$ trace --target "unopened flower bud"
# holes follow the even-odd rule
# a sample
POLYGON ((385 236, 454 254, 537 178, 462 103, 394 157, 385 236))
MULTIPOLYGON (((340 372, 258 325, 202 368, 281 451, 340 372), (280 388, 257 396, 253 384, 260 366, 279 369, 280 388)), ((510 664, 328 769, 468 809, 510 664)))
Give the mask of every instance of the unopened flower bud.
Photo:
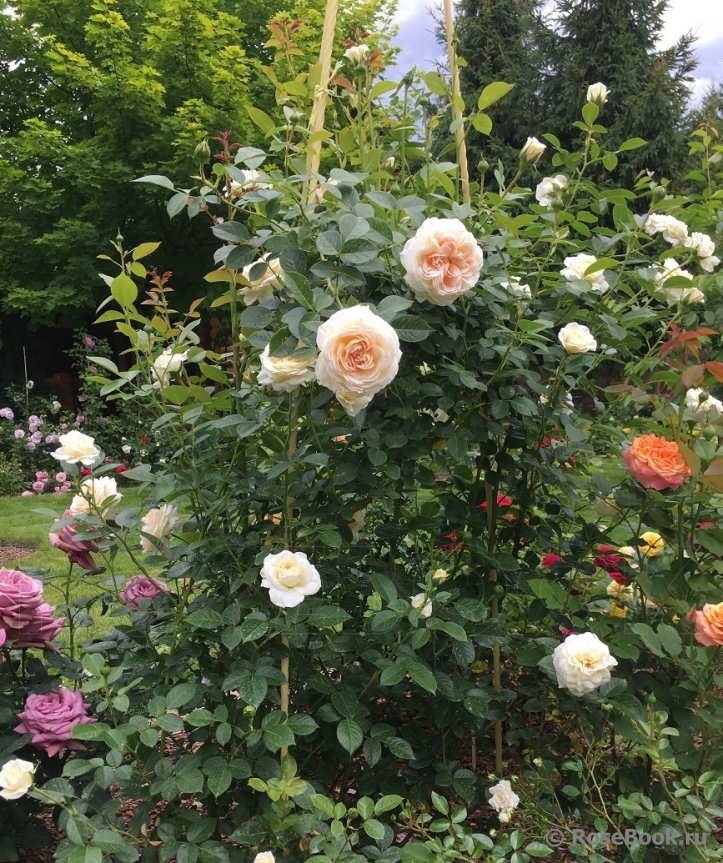
POLYGON ((539 140, 534 137, 529 137, 527 140, 520 153, 520 161, 523 167, 529 165, 533 165, 537 163, 546 149, 546 145, 542 144, 539 140))
POLYGON ((196 146, 194 151, 194 155, 199 163, 206 164, 210 160, 211 154, 210 148, 207 140, 205 139, 196 146))
POLYGON ((595 103, 602 107, 606 103, 609 91, 607 87, 602 83, 598 82, 589 86, 587 93, 587 101, 595 103))

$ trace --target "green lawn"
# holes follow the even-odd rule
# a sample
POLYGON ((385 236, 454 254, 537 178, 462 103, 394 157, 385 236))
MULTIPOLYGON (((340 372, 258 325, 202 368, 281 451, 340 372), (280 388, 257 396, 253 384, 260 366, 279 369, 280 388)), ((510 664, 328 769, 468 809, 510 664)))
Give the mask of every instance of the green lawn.
MULTIPOLYGON (((56 606, 64 602, 62 589, 68 578, 68 563, 66 555, 48 542, 47 535, 52 523, 52 517, 35 512, 39 508, 50 508, 61 514, 70 504, 73 495, 51 495, 27 497, 0 497, 0 544, 9 543, 20 546, 38 548, 34 555, 4 562, 4 566, 20 570, 47 569, 45 597, 47 602, 56 606)), ((88 573, 74 565, 69 592, 71 601, 94 596, 105 589, 110 575, 109 571, 94 574, 88 573)), ((90 611, 93 620, 90 625, 81 629, 77 636, 79 641, 99 637, 110 630, 118 618, 102 615, 100 605, 96 604, 90 611)), ((121 551, 115 558, 114 567, 117 579, 121 584, 137 572, 127 554, 121 551)), ((144 495, 136 489, 123 489, 123 507, 141 506, 144 495)), ((99 555, 94 555, 97 564, 103 567, 103 558, 99 555)), ((63 641, 64 630, 58 640, 63 641)))

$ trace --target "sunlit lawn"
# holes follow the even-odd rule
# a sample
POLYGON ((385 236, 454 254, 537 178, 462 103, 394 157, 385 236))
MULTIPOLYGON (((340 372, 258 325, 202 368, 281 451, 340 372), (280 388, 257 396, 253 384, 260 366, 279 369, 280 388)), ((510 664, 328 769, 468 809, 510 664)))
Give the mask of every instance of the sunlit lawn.
MULTIPOLYGON (((0 497, 0 545, 8 543, 19 546, 38 549, 33 555, 3 563, 5 567, 22 570, 49 570, 43 577, 47 584, 45 596, 47 602, 56 606, 64 602, 62 589, 68 578, 68 563, 66 555, 48 542, 47 535, 53 520, 51 516, 34 512, 39 508, 49 508, 57 511, 59 515, 69 506, 73 495, 49 495, 27 497, 0 497)), ((70 601, 93 596, 106 589, 111 572, 87 573, 74 565, 69 591, 70 601)), ((94 623, 79 632, 78 637, 80 641, 101 636, 108 632, 119 619, 101 614, 101 604, 96 604, 90 611, 94 623)), ((126 552, 119 552, 114 561, 114 568, 117 580, 122 583, 137 572, 126 552)), ((123 489, 123 507, 139 506, 143 502, 144 494, 135 489, 123 489)), ((94 555, 97 564, 103 567, 103 558, 99 555, 94 555)), ((63 640, 63 632, 58 640, 63 640)))

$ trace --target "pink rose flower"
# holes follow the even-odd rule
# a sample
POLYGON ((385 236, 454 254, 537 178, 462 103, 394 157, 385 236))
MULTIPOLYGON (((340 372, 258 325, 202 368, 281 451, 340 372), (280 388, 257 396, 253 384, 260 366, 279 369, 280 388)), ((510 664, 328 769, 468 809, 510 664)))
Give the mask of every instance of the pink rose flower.
POLYGON ((20 630, 7 625, 4 630, 0 630, 9 639, 15 642, 14 647, 19 648, 31 648, 48 649, 58 653, 58 649, 48 643, 57 637, 66 622, 64 617, 54 618, 55 607, 43 602, 35 611, 34 616, 28 624, 20 630))
POLYGON ((33 490, 40 494, 44 491, 45 487, 45 483, 41 481, 37 481, 32 484, 33 490))
POLYGON ((32 441, 27 442, 27 449, 33 452, 36 448, 36 443, 32 441))
POLYGON ((43 582, 21 572, 0 567, 0 624, 3 628, 12 627, 16 629, 22 629, 33 619, 36 610, 43 602, 43 582))
POLYGON ((14 437, 17 439, 21 439, 25 437, 25 433, 23 429, 16 429, 14 432, 14 437))
POLYGON ((72 729, 77 725, 94 723, 98 720, 88 716, 87 711, 90 705, 84 702, 82 692, 78 691, 72 692, 60 686, 58 692, 49 692, 29 695, 25 703, 24 711, 18 714, 21 723, 14 729, 18 734, 32 734, 31 744, 46 751, 49 756, 57 755, 61 749, 80 750, 86 749, 82 743, 71 738, 72 729))
POLYGON ((60 483, 64 483, 67 478, 67 474, 64 472, 60 472, 55 475, 56 482, 60 483))
POLYGON ((33 492, 29 490, 26 490, 21 493, 22 498, 23 497, 27 497, 34 496, 33 492))
POLYGON ((135 575, 126 584, 124 590, 119 593, 119 598, 121 602, 136 610, 140 609, 140 600, 151 600, 163 594, 167 590, 167 586, 163 581, 155 580, 155 583, 146 577, 141 575, 135 575))
POLYGON ((694 623, 695 627, 694 637, 702 646, 715 646, 723 644, 723 602, 713 605, 705 603, 702 610, 692 608, 688 615, 688 620, 694 623))
MULTIPOLYGON (((47 536, 51 544, 65 553, 71 563, 75 563, 87 570, 92 571, 98 569, 90 553, 99 551, 94 542, 87 540, 73 541, 78 532, 73 525, 67 525, 56 532, 51 531, 47 536)), ((66 510, 63 514, 63 520, 74 515, 70 510, 66 510)))
POLYGON ((0 628, 0 646, 1 648, 4 644, 6 640, 6 633, 4 629, 0 628))
POLYGON ((36 479, 40 481, 40 480, 44 481, 49 479, 49 475, 48 472, 41 471, 37 471, 35 475, 36 479))
POLYGON ((91 348, 95 347, 95 342, 90 336, 86 336, 84 339, 85 345, 87 348, 91 348))

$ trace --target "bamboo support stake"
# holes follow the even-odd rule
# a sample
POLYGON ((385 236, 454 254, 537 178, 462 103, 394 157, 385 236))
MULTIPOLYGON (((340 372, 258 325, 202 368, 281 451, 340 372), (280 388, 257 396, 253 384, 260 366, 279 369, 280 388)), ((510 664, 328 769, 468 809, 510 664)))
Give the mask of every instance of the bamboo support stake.
MULTIPOLYGON (((310 137, 324 128, 326 105, 337 16, 339 0, 327 0, 318 65, 320 69, 319 79, 315 89, 314 98, 310 122, 310 137)), ((304 185, 303 193, 304 201, 308 201, 318 185, 316 177, 319 169, 321 149, 321 141, 316 141, 311 146, 307 155, 306 166, 306 173, 310 178, 304 185)))
MULTIPOLYGON (((495 736, 495 768, 498 773, 503 771, 503 748, 502 719, 497 719, 494 724, 495 736)), ((500 645, 499 641, 495 641, 492 646, 493 656, 493 686, 496 692, 501 692, 501 664, 500 645)), ((486 481, 485 488, 486 494, 488 535, 491 535, 494 528, 494 516, 496 509, 494 502, 494 491, 490 483, 486 481)), ((491 618, 496 618, 499 614, 499 599, 494 595, 491 604, 491 618)), ((489 576, 490 582, 497 583, 498 579, 498 574, 496 570, 491 570, 489 576)))
MULTIPOLYGON (((455 121, 460 121, 462 117, 459 69, 456 62, 455 36, 452 9, 452 0, 444 0, 446 34, 449 63, 452 79, 452 110, 455 121)), ((471 198, 464 125, 460 122, 455 132, 463 201, 467 206, 471 206, 471 198)))

